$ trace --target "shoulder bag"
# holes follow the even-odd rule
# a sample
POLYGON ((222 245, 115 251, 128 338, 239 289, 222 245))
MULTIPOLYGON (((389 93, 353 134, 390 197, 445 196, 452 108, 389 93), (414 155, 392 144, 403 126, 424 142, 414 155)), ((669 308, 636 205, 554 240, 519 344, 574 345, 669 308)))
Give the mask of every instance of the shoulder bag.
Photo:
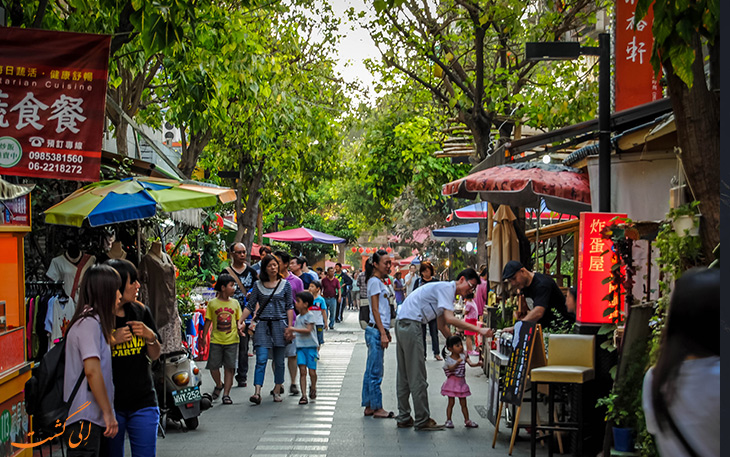
POLYGON ((266 307, 272 298, 275 294, 280 284, 281 278, 276 284, 272 291, 256 313, 252 319, 251 323, 246 325, 246 331, 250 337, 253 337, 257 323, 259 322, 264 311, 266 307))

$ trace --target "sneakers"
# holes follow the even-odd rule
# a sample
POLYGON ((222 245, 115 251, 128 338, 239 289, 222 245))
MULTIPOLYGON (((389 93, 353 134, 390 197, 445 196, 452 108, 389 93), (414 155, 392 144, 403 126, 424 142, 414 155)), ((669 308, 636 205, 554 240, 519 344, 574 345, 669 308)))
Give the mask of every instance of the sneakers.
POLYGON ((415 430, 420 431, 437 431, 444 430, 444 425, 437 424, 436 421, 430 418, 424 425, 419 426, 415 427, 415 430))
POLYGON ((247 381, 245 380, 240 380, 242 381, 238 381, 237 384, 238 387, 247 387, 247 381))
POLYGON ((453 424, 452 420, 447 420, 444 425, 445 428, 452 429, 454 428, 454 424, 453 424))

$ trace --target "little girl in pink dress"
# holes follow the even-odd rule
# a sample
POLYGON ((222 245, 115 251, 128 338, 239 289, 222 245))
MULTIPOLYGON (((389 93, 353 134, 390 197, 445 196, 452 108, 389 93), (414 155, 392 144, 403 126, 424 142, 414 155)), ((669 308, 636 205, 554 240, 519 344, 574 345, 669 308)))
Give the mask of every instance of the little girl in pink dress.
POLYGON ((445 360, 444 365, 444 370, 447 377, 441 388, 441 394, 448 397, 446 428, 454 428, 452 420, 452 414, 455 403, 455 399, 459 398, 461 408, 465 421, 466 428, 475 428, 479 425, 470 420, 466 399, 471 393, 465 379, 465 364, 475 367, 480 365, 476 362, 472 362, 464 352, 463 343, 459 336, 455 335, 447 338, 446 345, 442 353, 445 360), (446 350, 448 349, 450 353, 447 357, 446 350))

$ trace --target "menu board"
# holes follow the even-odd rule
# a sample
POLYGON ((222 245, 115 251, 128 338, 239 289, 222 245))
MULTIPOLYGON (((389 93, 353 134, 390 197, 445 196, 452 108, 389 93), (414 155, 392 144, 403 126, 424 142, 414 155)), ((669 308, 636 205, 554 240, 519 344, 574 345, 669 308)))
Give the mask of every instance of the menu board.
POLYGON ((546 365, 545 349, 540 326, 534 322, 520 321, 514 326, 513 350, 501 385, 501 402, 507 403, 517 406, 521 406, 528 369, 546 365))

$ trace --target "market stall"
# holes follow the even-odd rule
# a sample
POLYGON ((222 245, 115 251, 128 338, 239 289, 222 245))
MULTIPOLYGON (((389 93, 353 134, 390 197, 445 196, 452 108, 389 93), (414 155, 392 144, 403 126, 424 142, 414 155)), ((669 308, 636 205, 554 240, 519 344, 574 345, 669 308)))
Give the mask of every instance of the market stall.
POLYGON ((0 258, 0 295, 0 370, 0 456, 32 456, 32 450, 13 447, 9 443, 26 443, 29 426, 29 419, 25 409, 24 385, 31 375, 32 363, 28 361, 30 330, 27 325, 27 319, 25 301, 24 246, 24 237, 31 229, 30 197, 29 193, 32 187, 19 186, 3 183, 7 186, 13 186, 14 190, 23 192, 22 187, 28 191, 23 195, 0 201, 0 207, 3 216, 0 222, 0 250, 3 254, 0 258))

